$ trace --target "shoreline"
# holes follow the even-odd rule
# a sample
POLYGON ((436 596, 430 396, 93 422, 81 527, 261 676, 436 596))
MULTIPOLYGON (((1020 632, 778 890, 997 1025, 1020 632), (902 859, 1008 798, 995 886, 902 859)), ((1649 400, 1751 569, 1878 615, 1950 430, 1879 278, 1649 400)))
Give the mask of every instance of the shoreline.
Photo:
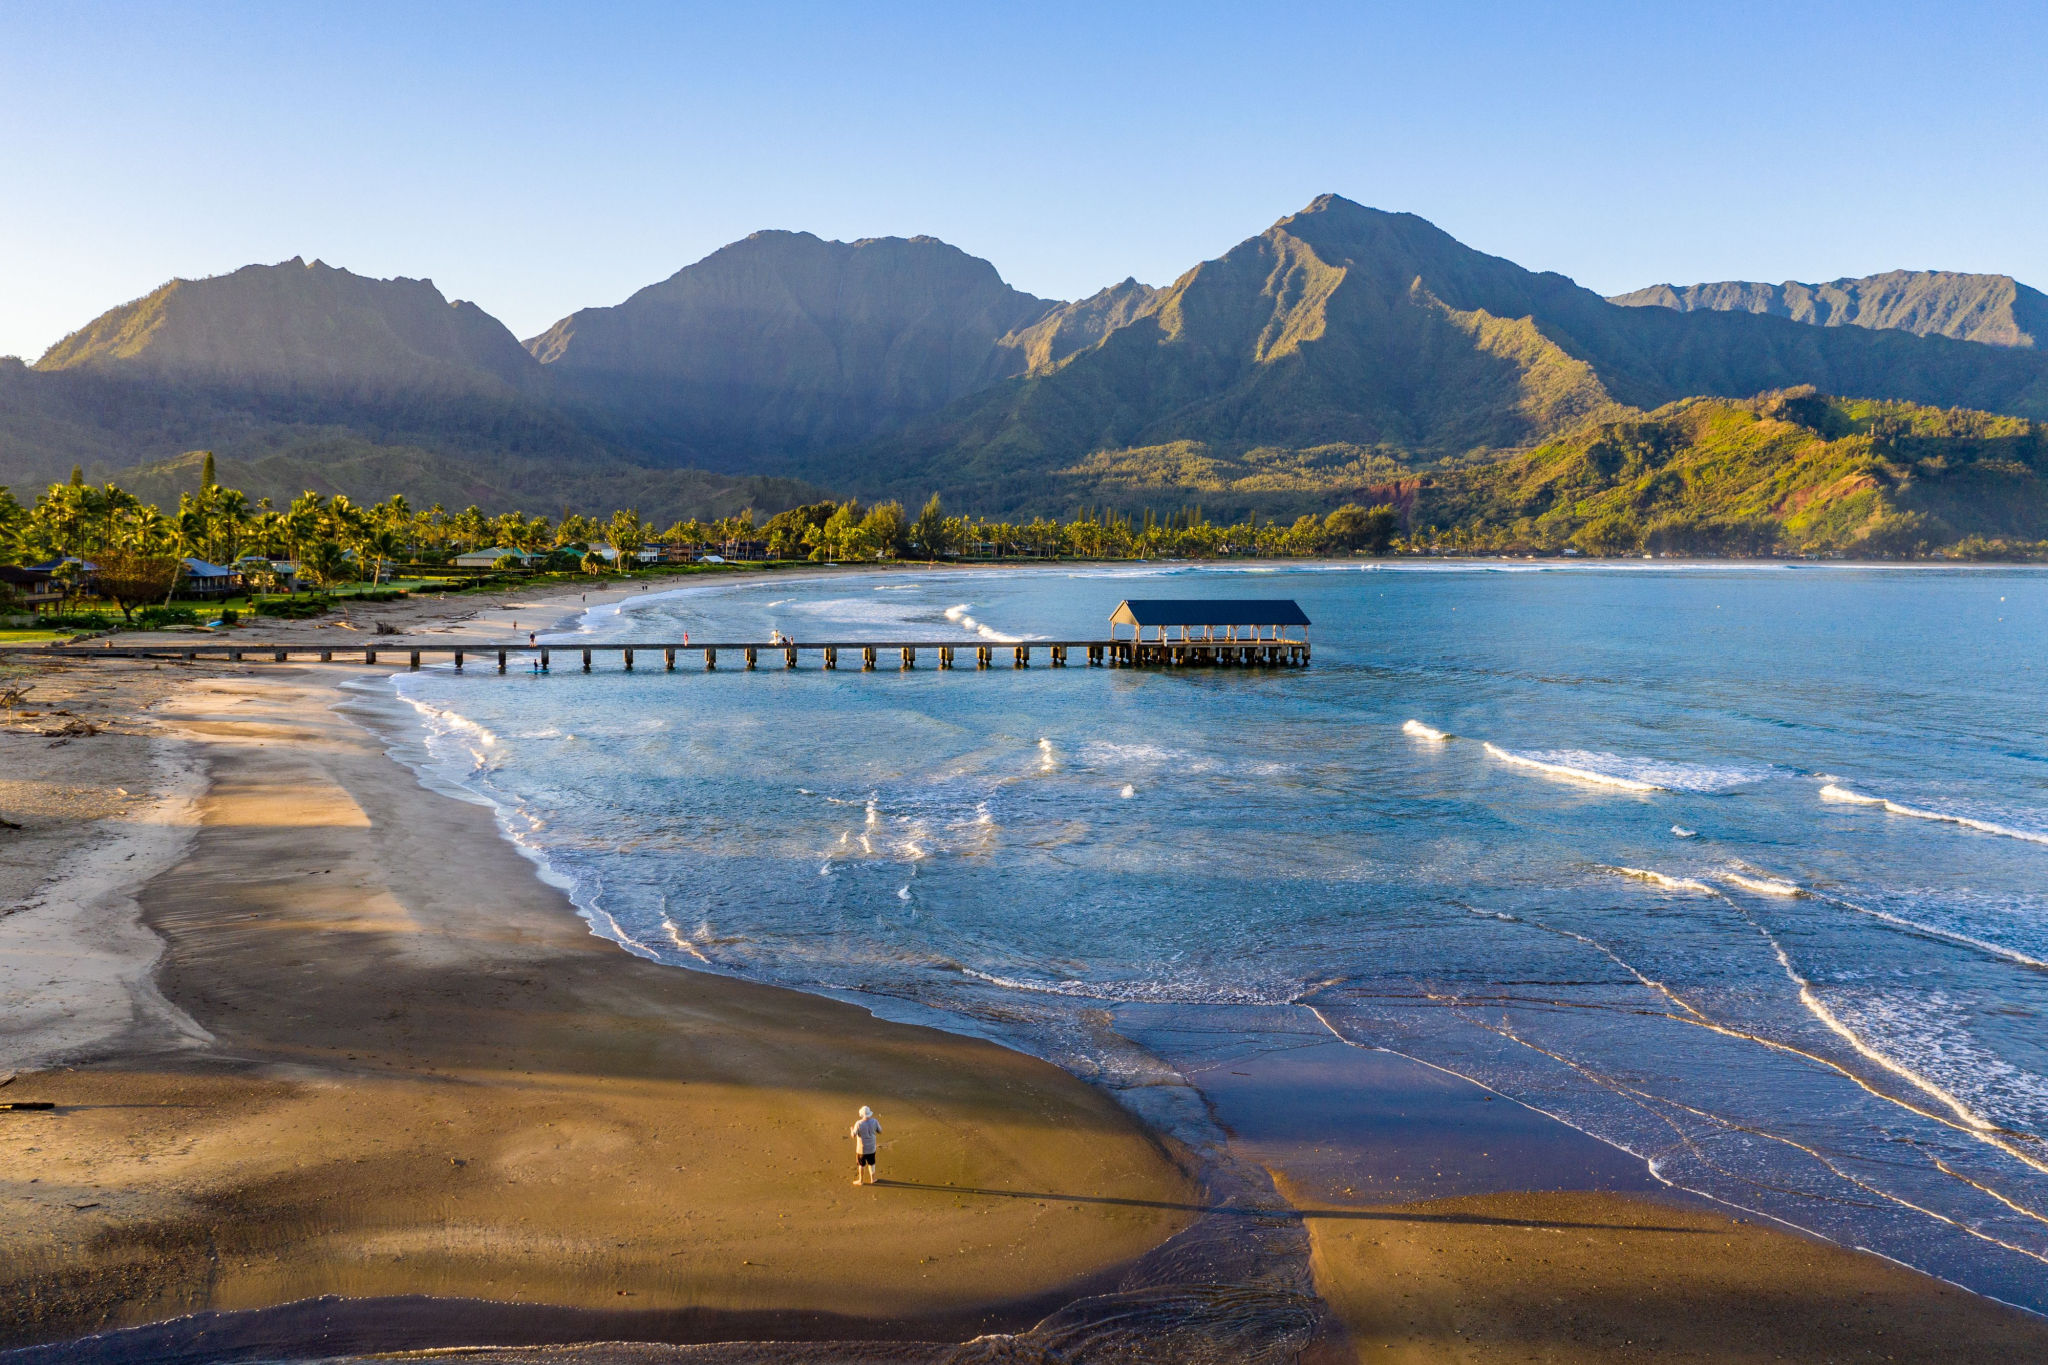
MULTIPOLYGON (((1668 1214, 1672 1202, 1643 1192, 1621 1193, 1600 1187, 1615 1183, 1611 1172, 1588 1174, 1583 1168, 1549 1190, 1523 1188, 1530 1181, 1500 1193, 1498 1172, 1480 1177, 1493 1182, 1493 1192, 1418 1190, 1425 1198, 1387 1198, 1392 1189, 1368 1191, 1366 1195, 1336 1185, 1313 1159, 1317 1146, 1360 1121, 1356 1111, 1340 1119, 1313 1113, 1287 1115, 1273 1095, 1302 1094, 1303 1078, 1286 1074, 1288 1059, 1280 1058, 1280 1077, 1262 1098, 1231 1100, 1218 1094, 1213 1083, 1200 1089, 1228 1131, 1237 1156, 1252 1167, 1269 1173, 1274 1185, 1290 1203, 1293 1222, 1307 1234, 1303 1259, 1314 1271, 1314 1286, 1350 1332, 1346 1343, 1342 1333, 1325 1330, 1320 1349, 1363 1359, 1435 1359, 1455 1341, 1464 1359, 1522 1358, 1488 1354, 1528 1345, 1539 1336, 1553 1345, 1591 1353, 1569 1358, 1605 1359, 1608 1349, 1644 1339, 1621 1336, 1607 1343, 1597 1322, 1584 1331, 1585 1324, 1548 1320, 1541 1296, 1511 1294, 1487 1281, 1501 1260, 1501 1241, 1525 1238, 1551 1224, 1585 1223, 1598 1237, 1613 1235, 1615 1247, 1628 1246, 1626 1253, 1610 1254, 1587 1242, 1587 1250, 1564 1281, 1552 1282, 1566 1293, 1597 1293, 1607 1298, 1627 1291, 1640 1303, 1640 1290, 1684 1283, 1689 1264, 1704 1241, 1718 1239, 1726 1252, 1708 1266, 1690 1266, 1695 1291, 1703 1279, 1716 1293, 1746 1295, 1777 1293, 1789 1306, 1769 1317, 1770 1334, 1757 1343, 1786 1346, 1787 1334, 1798 1335, 1802 1313, 1819 1321, 1845 1295, 1897 1304, 1927 1319, 1931 1332, 1929 1343, 1980 1343, 1987 1350, 2023 1353, 2048 1341, 2038 1320, 1877 1258, 1792 1234, 1745 1226, 1740 1220, 1688 1208, 1684 1216, 1696 1220, 1689 1232, 1677 1227, 1681 1218, 1668 1214), (1385 1287, 1400 1277, 1421 1275, 1419 1257, 1444 1257, 1445 1250, 1424 1248, 1422 1242, 1441 1237, 1446 1226, 1469 1229, 1449 1260, 1430 1261, 1429 1311, 1421 1318, 1396 1320, 1386 1310, 1385 1287), (1742 1279, 1742 1262, 1753 1262, 1811 1291, 1808 1301, 1781 1285, 1742 1279), (1262 1136, 1255 1131, 1259 1117, 1285 1119, 1262 1136), (1365 1235, 1367 1229, 1404 1228, 1403 1238, 1365 1235), (1815 1316, 1811 1295, 1826 1297, 1830 1306, 1815 1316)), ((207 953, 224 952, 217 945, 232 936, 225 912, 214 912, 214 922, 195 928, 183 921, 193 902, 220 899, 220 887, 236 878, 222 875, 220 859, 230 853, 243 858, 244 886, 253 886, 266 898, 278 891, 251 877, 247 847, 253 840, 273 840, 273 857, 280 848, 293 854, 303 853, 308 831, 388 829, 394 825, 466 825, 474 836, 481 808, 433 789, 406 765, 388 757, 379 743, 369 766, 381 765, 388 773, 381 780, 355 770, 353 783, 336 781, 354 812, 331 798, 312 820, 280 827, 243 815, 224 824, 214 821, 211 842, 221 847, 200 849, 205 832, 196 822, 181 864, 202 862, 201 853, 216 860, 209 867, 173 867, 167 875, 145 877, 143 901, 155 932, 165 934, 171 945, 162 951, 171 981, 166 997, 173 1002, 198 997, 207 1005, 193 1014, 199 1020, 229 1019, 238 1026, 214 1033, 213 1055, 197 1060, 182 1049, 167 1062, 136 1047, 134 1037, 87 1071, 113 1072, 117 1085, 139 1086, 137 1061, 147 1061, 157 1071, 148 1077, 148 1084, 172 1088, 160 1091, 156 1108, 188 1103, 190 1096, 213 1084, 259 1088, 311 1083, 345 1089, 360 1087, 400 1106, 421 1104, 423 1092, 383 1088, 390 1084, 406 1085, 406 1079, 360 1066, 341 1066, 332 1053, 353 1044, 360 1050, 347 1060, 359 1064, 368 1053, 355 1032, 337 1032, 324 1048, 309 1048, 302 1040, 279 1051, 275 1037, 252 1046, 241 1016, 255 1007, 231 990, 224 994, 219 982, 180 977, 182 947, 215 944, 207 953), (203 890, 186 893, 180 909, 161 901, 165 882, 176 881, 181 871, 203 890), (430 806, 466 808, 471 816, 466 822, 446 812, 428 814, 430 806), (402 789, 409 785, 413 795, 408 801, 402 789)), ((180 711, 174 705, 167 723, 181 727, 193 739, 151 741, 158 744, 191 744, 226 753, 231 746, 239 757, 291 748, 274 744, 275 738, 288 735, 296 744, 323 752, 334 750, 338 733, 361 723, 334 711, 341 689, 338 684, 346 676, 387 676, 389 669, 258 667, 226 676, 201 670, 182 670, 190 685, 180 690, 211 689, 216 695, 206 705, 180 711), (289 704, 263 702, 283 690, 298 694, 289 704), (223 695, 239 694, 240 699, 222 706, 223 695), (324 722, 309 713, 315 708, 325 712, 324 722)), ((852 1320, 866 1322, 876 1332, 1020 1330, 1058 1301, 1108 1288, 1144 1256, 1140 1243, 1154 1237, 1153 1247, 1207 1210, 1212 1212, 1213 1197, 1196 1197, 1178 1174, 1163 1178, 1157 1170, 1144 1179, 1182 1181, 1166 1198, 1142 1197, 1139 1202, 1167 1206, 1153 1209, 1143 1235, 1130 1240, 1133 1254, 1074 1276, 1030 1299, 1013 1295, 998 1301, 984 1297, 981 1310, 943 1307, 937 1311, 852 1320)), ((667 972, 668 975, 730 985, 770 997, 793 995, 816 1006, 799 1012, 831 1019, 823 1026, 838 1046, 849 1016, 867 1016, 869 1028, 915 1036, 931 1032, 929 1029, 889 1024, 869 1011, 782 987, 761 986, 719 973, 669 971, 670 964, 640 963, 588 928, 581 912, 540 882, 522 856, 508 860, 527 885, 517 897, 522 910, 513 936, 525 942, 530 936, 558 948, 561 935, 539 927, 538 917, 553 913, 584 941, 586 952, 567 955, 593 964, 588 970, 608 981, 613 975, 667 972)), ((623 1329, 638 1323, 649 1329, 662 1328, 668 1340, 729 1340, 738 1331, 753 1334, 778 1324, 795 1337, 817 1339, 816 1334, 869 1335, 853 1332, 844 1316, 805 1319, 803 1314, 833 1310, 811 1308, 750 1309, 736 1304, 712 1312, 718 1323, 704 1318, 698 1302, 658 1310, 671 1314, 664 1329, 657 1316, 626 1315, 576 1319, 623 1329), (699 1313, 687 1326, 673 1314, 699 1313), (747 1316, 761 1311, 786 1314, 782 1318, 747 1316)), ((397 906, 379 906, 374 916, 352 909, 320 921, 320 934, 349 936, 352 943, 406 936, 447 940, 448 923, 435 927, 411 902, 420 898, 419 887, 383 888, 397 906)), ((1433 1159, 1439 1158, 1446 1135, 1455 1136, 1467 1119, 1449 1110, 1471 1098, 1447 1098, 1444 1094, 1403 1111, 1397 1124, 1381 1116, 1381 1125, 1395 1130, 1394 1148, 1414 1153, 1419 1143, 1434 1144, 1433 1159)), ((275 1250, 252 1252, 258 1258, 269 1255, 272 1263, 241 1279, 216 1272, 206 1292, 218 1304, 224 1292, 230 1307, 253 1308, 259 1300, 303 1304, 306 1296, 281 1300, 273 1290, 283 1292, 296 1274, 303 1279, 307 1269, 280 1265, 275 1250)), ((1681 1296, 1670 1304, 1671 1312, 1646 1326, 1632 1326, 1629 1331, 1682 1331, 1685 1319, 1707 1313, 1714 1331, 1726 1332, 1740 1304, 1729 1298, 1705 1305, 1700 1298, 1681 1296)), ((413 1261, 402 1273, 393 1265, 345 1286, 342 1292, 362 1293, 380 1285, 405 1284, 410 1292, 452 1272, 431 1270, 414 1259, 427 1253, 412 1248, 397 1254, 413 1261)), ((83 1072, 30 1078, 73 1091, 76 1104, 66 1106, 66 1117, 97 1112, 91 1106, 109 1103, 111 1093, 83 1072)), ((482 1306, 490 1298, 438 1298, 443 1313, 431 1331, 489 1327, 491 1315, 482 1306)), ((1005 1065, 1053 1071, 1049 1065, 961 1034, 945 1034, 951 1043, 924 1042, 958 1057, 960 1048, 982 1048, 1017 1060, 1005 1065)), ((492 858, 475 852, 473 839, 452 840, 482 862, 506 863, 503 854, 517 852, 498 827, 493 813, 483 830, 499 856, 492 858)), ((1376 1104, 1406 1083, 1384 1071, 1359 1085, 1376 1104)), ((1521 1153, 1543 1150, 1546 1143, 1562 1143, 1550 1150, 1578 1151, 1565 1139, 1541 1136, 1536 1129, 1519 1132, 1521 1153)), ((996 1179, 961 1180, 947 1187, 997 1193, 974 1195, 987 1205, 1007 1196, 996 1179)), ((304 1206, 280 1219, 281 1209, 237 1210, 233 1222, 297 1219, 303 1229, 304 1206)), ((266 1088, 258 1098, 271 1111, 298 1105, 297 1112, 312 1113, 321 1107, 303 1105, 303 1096, 289 1101, 278 1100, 284 1092, 266 1088)), ((410 1185, 400 1191, 399 1203, 446 1199, 446 1190, 410 1185)), ((350 1018, 329 1021, 330 1027, 361 1030, 363 1001, 349 1000, 350 1018)), ((0 1264, 23 1261, 20 1230, 8 1236, 12 1245, 0 1249, 0 1264)), ((679 996, 720 995, 724 986, 660 987, 679 996)), ((1059 1072, 1052 1090, 1080 1087, 1108 1102, 1107 1094, 1059 1072)), ((348 1187, 358 1191, 354 1198, 390 1195, 389 1181, 348 1187)), ((308 786, 288 780, 252 783, 252 789, 269 793, 308 786)), ((517 890, 502 869, 488 879, 496 894, 511 895, 517 890)), ((1608 1151, 1619 1151, 1539 1114, 1540 1121, 1608 1151)), ((256 1318, 240 1318, 245 1324, 291 1316, 282 1309, 256 1309, 256 1318)), ((494 958, 508 932, 504 927, 493 930, 484 957, 494 958)), ((456 1080, 475 1085, 475 1059, 466 1057, 456 1080)), ((546 604, 565 608, 569 620, 600 603, 546 604)), ((503 965, 500 961, 488 975, 495 989, 505 989, 503 965)), ((787 1003, 751 1016, 759 1025, 778 1011, 796 1008, 787 1003)), ((1691 1348, 1674 1352, 1675 1358, 1725 1358, 1711 1353, 1691 1354, 1691 1348)), ((1067 1189, 1046 1181, 1022 1185, 1023 1190, 1067 1189)), ((138 1166, 124 1167, 126 1179, 146 1184, 138 1166)), ((466 943, 453 950, 446 941, 435 943, 434 953, 474 949, 466 943)), ((319 964, 320 971, 342 971, 348 966, 330 959, 319 964)), ((1122 1105, 1110 1105, 1132 1129, 1138 1125, 1122 1105)), ((477 928, 473 910, 460 937, 467 939, 477 928)), ((342 1195, 323 1189, 310 1208, 342 1195)), ((741 1089, 759 1088, 760 1077, 747 1074, 741 1089)), ((612 590, 612 601, 638 595, 636 590, 612 590)), ((459 1050, 474 1050, 475 1038, 454 1040, 459 1050)), ((1250 1064, 1269 1073, 1276 1064, 1269 1058, 1250 1064)), ((1568 1157, 1566 1164, 1593 1165, 1587 1156, 1568 1157)), ((559 1298, 524 1300, 536 1309, 559 1298)), ((601 1054, 584 1058, 605 1066, 614 1064, 601 1054)), ((543 603, 515 604, 516 610, 542 609, 543 603)), ((317 1271, 338 1274, 334 1258, 317 1271)), ((82 1214, 113 1218, 73 1207, 74 1222, 82 1214)), ((576 1311, 598 1312, 573 1305, 562 1306, 571 1317, 576 1311)), ((976 1219, 989 1219, 997 1212, 992 1209, 973 1214, 976 1219)), ((1611 1315, 1622 1312, 1617 1299, 1605 1309, 1611 1315)), ((1828 1338, 1831 1345, 1841 1345, 1840 1328, 1828 1338)), ((362 754, 348 761, 355 769, 363 768, 362 754)), ((1458 1086, 1476 1092, 1476 1083, 1459 1080, 1458 1086)), ((305 869, 309 877, 328 876, 324 870, 305 869)), ((19 916, 0 918, 0 932, 19 916)), ((122 1094, 119 1103, 133 1105, 134 1094, 122 1094)), ((19 1141, 0 1144, 12 1156, 19 1141)), ((210 966, 218 978, 226 958, 210 966)), ((188 1205, 193 1197, 188 1187, 179 1196, 188 1205)), ((1364 1053, 1350 1048, 1362 1058, 1396 1055, 1364 1053)), ((1138 1138, 1140 1145, 1157 1142, 1156 1136, 1138 1138)), ((0 1130, 0 1138, 17 1137, 13 1130, 0 1130)), ((1899 1337, 1886 1338, 1885 1345, 1900 1346, 1899 1337)), ((551 1084, 574 1072, 554 1073, 551 1084)), ((225 1324, 216 1320, 210 1330, 217 1334, 225 1324)), ((11 1333, 0 1341, 11 1345, 18 1339, 11 1333)), ((315 983, 320 989, 333 990, 332 983, 315 983)), ((434 960, 444 969, 449 963, 438 956, 434 960)), ((122 1339, 139 1345, 140 1338, 129 1336, 122 1339)), ((504 1073, 503 1064, 485 1070, 504 1073)), ((1013 1182, 1007 1194, 1014 1195, 1019 1182, 1013 1182)), ((161 1224, 163 1208, 153 1210, 161 1224)), ((999 1278, 1007 1288, 1013 1276, 999 1278)), ((121 1209, 121 1214, 152 1211, 121 1209)), ((188 1294, 186 1307, 198 1306, 188 1294)), ((265 901, 266 910, 274 913, 275 905, 265 901)), ((645 1290, 626 1290, 638 1298, 645 1290)), ((396 1300, 362 1300, 395 1304, 396 1300)))
POLYGON ((53 1114, 10 1115, 0 1133, 0 1185, 14 1214, 0 1249, 0 1341, 10 1347, 210 1310, 252 1310, 338 1292, 354 1298, 429 1293, 474 1332, 490 1318, 472 1305, 497 1300, 583 1311, 631 1307, 651 1332, 705 1340, 786 1320, 792 1337, 1017 1331, 1071 1297, 1113 1289, 1127 1268, 1182 1227, 1200 1201, 1166 1150, 1108 1098, 1050 1066, 991 1044, 883 1021, 836 1001, 637 960, 592 937, 565 899, 499 838, 487 812, 425 788, 344 715, 324 678, 196 678, 167 704, 163 723, 206 749, 212 779, 185 855, 141 888, 143 919, 167 943, 154 971, 159 990, 212 1035, 209 1045, 167 1053, 131 1035, 101 1039, 64 1069, 23 1074, 8 1097, 54 1100, 53 1114), (864 1098, 886 1115, 884 1187, 851 1192, 843 1129, 864 1098), (850 1253, 871 1270, 847 1276, 850 1253))

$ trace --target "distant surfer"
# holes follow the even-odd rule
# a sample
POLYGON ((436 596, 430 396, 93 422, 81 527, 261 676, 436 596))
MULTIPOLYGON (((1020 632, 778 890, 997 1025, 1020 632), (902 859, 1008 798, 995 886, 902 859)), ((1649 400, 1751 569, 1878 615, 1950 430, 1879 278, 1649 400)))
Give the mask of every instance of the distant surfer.
POLYGON ((876 1183, 877 1140, 882 1129, 870 1107, 864 1105, 860 1108, 858 1121, 852 1126, 851 1134, 856 1150, 856 1185, 876 1183))

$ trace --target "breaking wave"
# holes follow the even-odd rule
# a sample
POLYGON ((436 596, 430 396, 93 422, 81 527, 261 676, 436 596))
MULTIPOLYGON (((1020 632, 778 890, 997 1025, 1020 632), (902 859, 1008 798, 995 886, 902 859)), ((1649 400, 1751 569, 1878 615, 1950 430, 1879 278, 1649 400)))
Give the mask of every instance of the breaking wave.
POLYGON ((1401 727, 1403 733, 1415 738, 1436 742, 1445 742, 1451 739, 1451 735, 1414 719, 1408 719, 1401 727))
POLYGON ((1713 888, 1705 883, 1692 878, 1677 878, 1652 870, 1613 865, 1605 870, 1617 875, 1646 882, 1670 890, 1686 891, 1704 894, 1712 894, 1713 888))
POLYGON ((2048 846, 2048 832, 2029 831, 1994 822, 1954 813, 1930 810, 1898 803, 1887 798, 1862 794, 1830 782, 1819 790, 1821 801, 1834 803, 1877 806, 1894 815, 1952 824, 1989 834, 2048 846))
POLYGON ((1780 898, 1796 898, 1806 894, 1803 888, 1790 881, 1751 872, 1725 871, 1720 874, 1724 880, 1731 884, 1756 894, 1780 898))
POLYGON ((1639 792, 1663 791, 1706 794, 1720 793, 1760 780, 1768 774, 1759 770, 1639 758, 1599 751, 1567 750, 1516 752, 1486 741, 1483 746, 1487 753, 1504 762, 1557 778, 1639 792))

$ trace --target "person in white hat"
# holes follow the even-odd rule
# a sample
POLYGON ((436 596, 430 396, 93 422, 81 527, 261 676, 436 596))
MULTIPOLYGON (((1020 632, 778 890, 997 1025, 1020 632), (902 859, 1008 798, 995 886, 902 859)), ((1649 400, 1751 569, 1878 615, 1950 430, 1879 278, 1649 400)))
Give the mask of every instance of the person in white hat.
POLYGON ((850 1130, 856 1149, 856 1185, 876 1183, 877 1141, 882 1128, 870 1107, 864 1105, 860 1108, 858 1120, 850 1130))

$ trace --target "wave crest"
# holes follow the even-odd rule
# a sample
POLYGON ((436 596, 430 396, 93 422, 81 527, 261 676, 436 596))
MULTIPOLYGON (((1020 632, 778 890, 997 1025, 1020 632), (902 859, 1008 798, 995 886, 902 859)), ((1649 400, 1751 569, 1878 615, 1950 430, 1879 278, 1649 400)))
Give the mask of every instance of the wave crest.
POLYGON ((1932 810, 1905 805, 1880 796, 1868 795, 1850 790, 1833 782, 1820 788, 1819 797, 1823 802, 1877 806, 1892 814, 1906 817, 1953 824, 1989 834, 2048 846, 2048 833, 2018 829, 2010 826, 1959 814, 1932 810))

